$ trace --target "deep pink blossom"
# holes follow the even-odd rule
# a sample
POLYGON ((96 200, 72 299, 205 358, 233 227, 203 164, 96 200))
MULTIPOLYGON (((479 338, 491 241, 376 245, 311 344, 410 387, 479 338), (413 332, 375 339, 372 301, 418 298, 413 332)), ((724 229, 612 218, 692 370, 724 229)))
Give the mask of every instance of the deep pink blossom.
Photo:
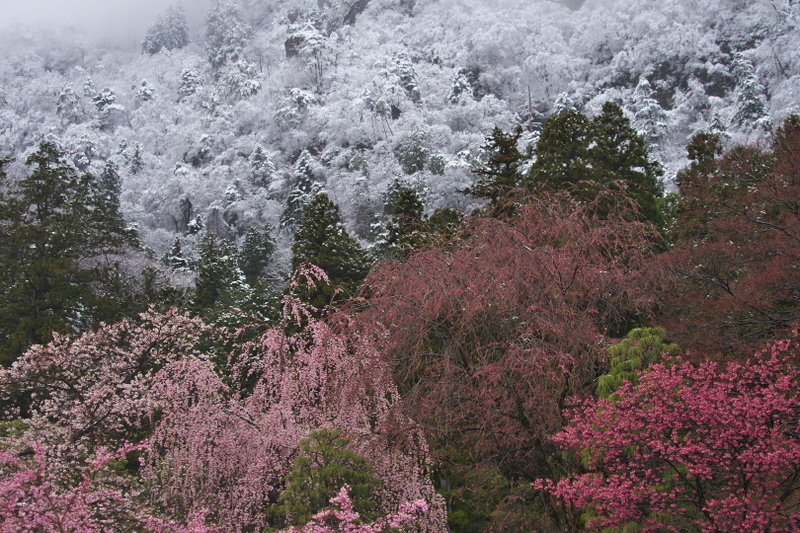
POLYGON ((797 531, 800 526, 800 443, 798 423, 800 372, 794 362, 800 353, 797 340, 773 343, 770 349, 743 363, 706 362, 698 366, 681 359, 650 367, 637 386, 627 383, 618 391, 619 400, 590 400, 572 412, 570 424, 554 439, 565 447, 583 453, 587 473, 554 484, 538 483, 576 507, 585 508, 589 529, 619 528, 628 523, 638 523, 642 531, 781 532, 797 531))

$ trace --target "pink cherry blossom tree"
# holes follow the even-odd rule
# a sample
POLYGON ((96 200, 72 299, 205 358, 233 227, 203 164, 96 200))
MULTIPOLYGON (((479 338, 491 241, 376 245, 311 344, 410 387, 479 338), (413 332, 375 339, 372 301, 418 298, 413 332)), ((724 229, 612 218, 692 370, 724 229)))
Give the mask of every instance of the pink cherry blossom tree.
MULTIPOLYGON (((156 502, 162 509, 177 511, 182 517, 213 508, 209 517, 228 531, 269 526, 268 511, 276 503, 299 452, 298 443, 320 428, 338 429, 350 440, 353 451, 368 458, 382 484, 375 496, 383 513, 393 513, 401 503, 423 499, 432 503, 424 521, 427 531, 444 530, 444 512, 429 480, 431 466, 426 442, 418 430, 410 429, 404 438, 389 440, 386 427, 403 417, 392 408, 400 396, 369 335, 360 335, 345 316, 329 322, 316 318, 320 312, 290 295, 285 298, 284 320, 280 327, 267 329, 254 341, 248 342, 230 358, 228 370, 234 382, 255 383, 244 391, 228 385, 208 362, 189 360, 166 369, 152 392, 160 400, 160 421, 151 440, 153 455, 143 475, 160 490, 156 502)), ((308 266, 300 273, 306 282, 325 276, 323 271, 308 266)))
MULTIPOLYGON (((239 340, 178 312, 143 314, 139 323, 121 322, 75 338, 56 336, 48 346, 35 346, 8 369, 0 369, 0 390, 9 400, 18 397, 28 412, 21 424, 16 409, 4 414, 17 423, 0 444, 4 477, 1 505, 11 532, 28 532, 24 511, 40 509, 41 521, 76 524, 62 531, 85 533, 143 527, 156 533, 259 530, 270 526, 268 509, 278 502, 299 452, 298 444, 316 430, 328 428, 343 432, 352 451, 366 458, 380 482, 373 497, 383 515, 395 513, 402 504, 422 499, 430 502, 419 526, 429 531, 445 531, 443 507, 430 482, 430 457, 425 440, 412 422, 393 410, 399 395, 369 336, 358 334, 345 316, 329 323, 317 317, 327 315, 287 295, 282 325, 242 333, 239 340), (385 429, 400 420, 411 429, 398 439, 385 429)), ((307 282, 325 274, 310 267, 303 272, 307 282)))

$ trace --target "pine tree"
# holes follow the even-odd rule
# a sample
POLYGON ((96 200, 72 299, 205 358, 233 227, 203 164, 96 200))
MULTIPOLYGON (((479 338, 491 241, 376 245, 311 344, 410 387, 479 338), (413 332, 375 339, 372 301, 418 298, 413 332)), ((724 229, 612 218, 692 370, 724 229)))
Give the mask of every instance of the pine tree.
POLYGON ((636 328, 628 333, 622 341, 608 349, 611 360, 610 372, 598 378, 598 398, 605 398, 613 397, 613 393, 627 380, 636 385, 640 373, 653 363, 660 362, 666 358, 679 356, 681 352, 679 345, 666 342, 666 330, 662 328, 636 328))
POLYGON ((667 132, 667 120, 666 113, 653 96, 654 92, 649 82, 645 77, 641 77, 634 92, 633 103, 635 111, 633 124, 643 137, 650 147, 655 147, 663 140, 667 132))
POLYGON ((308 151, 304 150, 297 160, 293 187, 288 196, 286 202, 286 206, 281 216, 280 223, 282 227, 291 227, 297 225, 303 216, 303 212, 310 201, 319 190, 319 186, 316 182, 313 167, 313 158, 308 151))
POLYGON ((243 276, 236 263, 236 255, 232 245, 213 233, 206 233, 201 240, 200 251, 200 257, 195 284, 195 291, 194 306, 198 311, 207 313, 215 310, 221 306, 232 303, 236 298, 233 292, 242 286, 243 276))
POLYGON ((250 157, 251 181, 254 185, 261 187, 268 187, 276 170, 275 164, 270 156, 261 145, 256 145, 250 157))
POLYGON ((202 84, 202 81, 199 74, 194 70, 186 67, 181 73, 181 77, 178 92, 178 100, 181 101, 196 93, 198 89, 202 84))
POLYGON ((522 129, 517 127, 512 134, 506 133, 496 126, 481 148, 488 153, 488 159, 484 165, 472 172, 480 177, 475 184, 465 191, 478 198, 489 198, 490 206, 494 207, 509 195, 512 191, 520 186, 523 177, 520 171, 520 167, 527 157, 518 150, 518 142, 522 134, 522 129))
POLYGON ((736 80, 737 111, 733 118, 733 122, 737 127, 747 129, 762 129, 768 132, 772 126, 764 101, 765 89, 758 79, 752 63, 740 54, 737 54, 734 60, 733 69, 736 80))
POLYGON ((392 218, 387 227, 385 246, 390 255, 402 257, 412 250, 420 247, 425 241, 426 234, 423 221, 424 205, 416 189, 407 186, 400 189, 397 197, 389 213, 392 218))
POLYGON ((297 270, 303 263, 310 263, 324 270, 329 278, 329 285, 314 289, 308 288, 309 292, 305 298, 318 308, 328 304, 336 298, 339 291, 343 291, 342 296, 347 296, 355 292, 360 282, 367 274, 369 267, 366 255, 358 241, 347 233, 339 213, 339 207, 324 193, 319 193, 305 208, 302 221, 295 235, 295 242, 292 248, 292 269, 297 270))
POLYGON ((51 143, 44 143, 25 161, 33 170, 0 198, 0 267, 2 274, 0 314, 0 361, 7 365, 32 344, 47 342, 54 332, 70 333, 86 329, 99 320, 114 320, 123 311, 101 297, 102 283, 116 266, 98 262, 95 258, 118 252, 133 243, 107 190, 101 187, 101 181, 88 174, 80 175, 67 162, 64 153, 51 143))
POLYGON ((238 264, 246 279, 248 284, 252 286, 266 274, 266 269, 270 264, 272 260, 272 256, 276 248, 275 242, 271 235, 272 227, 267 224, 262 229, 252 228, 249 229, 242 244, 238 254, 238 264))
POLYGON ((355 510, 365 520, 373 520, 379 511, 377 495, 380 484, 374 475, 374 470, 365 457, 345 448, 351 443, 350 439, 344 438, 340 430, 322 429, 311 433, 309 437, 301 441, 298 446, 302 454, 296 459, 294 467, 286 479, 286 489, 280 496, 281 505, 271 511, 275 514, 281 515, 294 526, 301 526, 307 523, 312 516, 330 507, 330 501, 345 484, 349 487, 355 510))
POLYGON ((122 224, 122 219, 120 211, 121 178, 118 172, 118 167, 113 161, 108 160, 98 180, 99 192, 101 199, 105 206, 106 212, 110 217, 122 224))
POLYGON ((534 193, 546 191, 566 191, 576 200, 583 203, 594 203, 596 215, 605 217, 616 204, 616 198, 607 192, 619 192, 637 204, 627 211, 635 219, 648 221, 659 227, 664 226, 664 217, 659 205, 663 192, 658 180, 663 171, 658 163, 650 158, 644 138, 635 131, 619 106, 612 102, 605 102, 601 114, 592 119, 577 111, 569 111, 550 117, 547 121, 534 151, 536 159, 524 184, 534 193))

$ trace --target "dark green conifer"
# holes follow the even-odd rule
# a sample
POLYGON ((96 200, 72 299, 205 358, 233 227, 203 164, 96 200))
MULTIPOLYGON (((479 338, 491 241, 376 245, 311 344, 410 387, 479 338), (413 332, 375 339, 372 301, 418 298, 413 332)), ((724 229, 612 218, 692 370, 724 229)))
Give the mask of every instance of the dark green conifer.
POLYGON ((646 142, 630 125, 621 108, 613 102, 606 102, 601 114, 591 120, 579 111, 571 110, 550 117, 547 121, 535 149, 536 159, 525 182, 528 189, 535 193, 566 191, 578 202, 594 204, 596 213, 602 217, 617 207, 615 195, 609 193, 620 192, 635 204, 626 210, 632 218, 650 222, 662 229, 665 220, 660 208, 660 198, 664 195, 657 178, 663 173, 659 164, 650 159, 646 142))
POLYGON ((357 240, 348 234, 342 222, 337 205, 324 193, 319 193, 306 207, 302 221, 295 235, 295 242, 292 248, 292 268, 295 270, 305 263, 313 264, 325 271, 330 281, 330 286, 317 288, 305 296, 315 307, 320 308, 330 303, 339 290, 343 291, 343 297, 354 293, 362 279, 366 276, 369 266, 365 252, 357 240))
POLYGON ((380 509, 377 501, 376 492, 380 486, 373 469, 366 458, 346 448, 351 441, 343 437, 340 430, 325 429, 314 432, 299 444, 301 455, 296 459, 294 468, 286 478, 286 489, 280 496, 280 505, 270 514, 295 526, 305 525, 313 515, 331 507, 330 501, 346 483, 350 488, 350 496, 354 505, 354 510, 359 513, 363 521, 368 522, 376 518, 380 509))
POLYGON ((235 296, 229 298, 234 290, 242 286, 242 275, 236 263, 236 255, 233 245, 213 233, 208 233, 201 239, 200 254, 200 260, 197 271, 194 305, 198 311, 207 312, 214 310, 222 305, 229 304, 236 300, 235 296))
MULTIPOLYGON (((115 290, 106 284, 119 281, 118 266, 109 258, 135 243, 125 228, 112 197, 96 178, 88 174, 80 175, 67 161, 63 153, 52 143, 42 143, 37 151, 30 155, 26 162, 32 169, 29 175, 11 187, 0 199, 0 359, 5 364, 9 364, 32 344, 50 341, 53 332, 76 333, 91 327, 97 320, 116 320, 125 310, 113 304, 115 290)), ((0 181, 5 181, 5 174, 0 171, 0 181)))
POLYGON ((517 127, 512 134, 506 133, 499 128, 495 127, 491 135, 486 138, 486 144, 481 147, 489 154, 486 163, 481 167, 472 171, 479 176, 477 183, 465 191, 475 197, 489 199, 491 207, 495 206, 512 191, 520 186, 523 177, 520 171, 520 167, 527 158, 519 150, 517 145, 523 129, 517 127))

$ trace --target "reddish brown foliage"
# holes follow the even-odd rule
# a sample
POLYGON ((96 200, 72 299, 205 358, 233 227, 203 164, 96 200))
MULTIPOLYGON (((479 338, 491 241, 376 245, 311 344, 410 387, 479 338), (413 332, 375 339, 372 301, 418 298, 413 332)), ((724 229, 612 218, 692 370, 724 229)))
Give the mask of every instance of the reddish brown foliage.
POLYGON ((788 335, 800 319, 800 147, 800 128, 790 120, 776 135, 772 151, 754 147, 739 147, 705 165, 700 173, 696 165, 681 176, 681 186, 685 195, 678 218, 676 247, 664 257, 666 269, 675 276, 675 288, 664 309, 665 325, 682 346, 704 353, 744 353, 765 342, 788 335))
POLYGON ((513 220, 479 219, 472 222, 462 239, 454 246, 420 252, 405 261, 386 262, 373 271, 364 286, 370 302, 362 318, 378 321, 388 329, 383 351, 390 359, 406 405, 437 445, 440 459, 447 460, 447 449, 459 448, 458 461, 469 464, 495 464, 511 480, 559 477, 559 461, 547 438, 562 427, 561 410, 568 395, 594 390, 594 380, 605 365, 605 337, 624 333, 635 322, 651 310, 651 281, 645 271, 654 235, 646 226, 613 215, 602 221, 590 216, 591 206, 581 207, 553 198, 535 200, 519 207, 513 220))

